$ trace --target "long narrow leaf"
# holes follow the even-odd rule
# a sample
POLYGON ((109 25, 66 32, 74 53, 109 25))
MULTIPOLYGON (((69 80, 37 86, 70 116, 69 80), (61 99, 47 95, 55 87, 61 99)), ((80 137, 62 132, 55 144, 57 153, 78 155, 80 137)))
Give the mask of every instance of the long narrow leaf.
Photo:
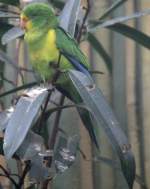
POLYGON ((104 13, 100 16, 99 20, 103 20, 104 19, 111 14, 119 7, 124 4, 127 0, 118 0, 114 2, 104 13))
POLYGON ((0 11, 0 19, 3 18, 18 18, 20 17, 16 15, 11 13, 8 13, 0 11))
POLYGON ((19 91, 22 90, 29 88, 30 88, 37 85, 39 83, 35 82, 30 82, 32 83, 25 84, 21 86, 15 88, 11 90, 5 92, 1 94, 0 93, 0 98, 8 95, 19 91))
POLYGON ((140 17, 149 15, 150 13, 150 9, 146 9, 146 10, 134 13, 134 14, 127 16, 118 17, 107 21, 98 20, 96 21, 90 21, 89 27, 88 30, 89 32, 93 32, 97 30, 98 29, 108 27, 114 25, 118 23, 122 23, 128 21, 132 19, 140 18, 140 17))
POLYGON ((135 163, 133 155, 130 148, 130 144, 128 142, 127 137, 126 137, 121 129, 119 124, 116 118, 111 109, 107 103, 101 92, 95 85, 92 80, 82 73, 77 71, 72 70, 70 71, 69 72, 69 76, 80 95, 83 100, 83 102, 87 107, 91 109, 92 115, 98 126, 102 127, 116 152, 121 163, 121 167, 124 175, 128 184, 129 188, 132 189, 134 180, 135 178, 135 163))
POLYGON ((1 3, 11 5, 19 5, 20 1, 19 3, 19 0, 12 0, 14 1, 10 0, 1 0, 1 3))
POLYGON ((1 50, 0 51, 0 60, 12 66, 17 72, 21 77, 23 83, 24 83, 24 79, 21 71, 15 63, 15 62, 10 59, 6 53, 1 50))
POLYGON ((4 45, 15 39, 24 35, 24 30, 23 30, 19 27, 14 27, 9 30, 2 36, 1 41, 3 45, 4 45))
POLYGON ((77 18, 80 6, 80 0, 68 0, 68 1, 65 5, 59 18, 60 20, 60 25, 63 29, 64 27, 64 30, 68 32, 73 36, 74 36, 75 28, 77 20, 77 18))
POLYGON ((55 1, 47 0, 52 4, 53 4, 54 7, 61 9, 64 7, 64 2, 63 2, 60 0, 53 0, 55 1))
POLYGON ((87 38, 90 43, 92 46, 102 58, 104 61, 110 73, 112 73, 112 62, 110 57, 106 51, 105 50, 101 43, 97 39, 93 34, 89 33, 88 34, 88 38, 87 38))
POLYGON ((4 136, 4 146, 3 144, 5 156, 9 160, 12 156, 20 146, 23 141, 36 118, 39 111, 43 102, 45 99, 48 93, 46 89, 47 88, 40 88, 38 89, 31 89, 31 91, 29 91, 29 95, 31 93, 32 96, 26 97, 21 97, 18 102, 12 115, 6 127, 5 133, 4 136))
POLYGON ((109 29, 119 33, 133 40, 146 48, 150 49, 150 36, 147 35, 140 31, 136 30, 136 29, 126 25, 119 23, 108 27, 107 28, 109 29))
MULTIPOLYGON (((12 4, 11 3, 7 4, 7 0, 3 0, 5 1, 1 0, 0 5, 0 11, 4 11, 10 13, 18 14, 19 16, 20 12, 20 9, 16 6, 15 6, 12 4)), ((13 1, 14 3, 14 0, 13 1)))
POLYGON ((0 26, 1 26, 0 30, 0 34, 2 34, 8 30, 13 26, 11 25, 6 22, 4 21, 6 20, 2 20, 1 22, 0 20, 0 26))
POLYGON ((3 138, 0 138, 0 155, 4 155, 3 146, 3 138))

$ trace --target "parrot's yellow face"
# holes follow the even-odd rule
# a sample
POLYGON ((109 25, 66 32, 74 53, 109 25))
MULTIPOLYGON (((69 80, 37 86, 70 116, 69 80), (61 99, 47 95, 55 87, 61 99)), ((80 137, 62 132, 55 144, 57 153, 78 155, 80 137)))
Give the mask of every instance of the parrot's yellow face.
POLYGON ((32 22, 28 17, 23 14, 21 14, 20 19, 20 26, 22 29, 27 31, 32 29, 32 22))

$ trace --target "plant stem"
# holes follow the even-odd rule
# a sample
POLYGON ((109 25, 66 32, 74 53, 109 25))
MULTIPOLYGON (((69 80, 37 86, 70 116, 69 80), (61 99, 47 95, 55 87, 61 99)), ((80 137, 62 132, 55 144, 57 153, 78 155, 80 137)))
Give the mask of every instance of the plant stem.
POLYGON ((0 164, 0 169, 2 169, 2 171, 6 174, 4 176, 8 178, 14 185, 16 189, 19 189, 18 185, 15 180, 11 177, 8 171, 1 165, 0 164))
MULTIPOLYGON (((56 114, 53 128, 52 134, 50 138, 49 139, 49 143, 48 141, 49 145, 49 149, 52 150, 54 149, 54 147, 56 140, 57 135, 59 128, 58 129, 60 120, 62 109, 59 109, 56 114)), ((65 97, 64 95, 61 95, 59 104, 61 107, 64 103, 65 97)), ((51 164, 51 162, 52 158, 49 162, 49 167, 51 164)))
MULTIPOLYGON (((52 134, 50 138, 49 139, 49 143, 48 141, 50 151, 54 149, 55 141, 56 143, 57 134, 59 130, 59 124, 62 110, 63 109, 59 109, 56 114, 53 128, 52 134)), ((51 179, 48 179, 44 181, 42 185, 42 189, 48 188, 48 185, 51 179)), ((59 104, 61 107, 64 103, 65 97, 64 95, 61 95, 59 104)), ((47 166, 51 167, 52 159, 52 158, 51 156, 48 160, 47 166)))
POLYGON ((44 115, 46 111, 50 97, 51 97, 53 90, 52 88, 50 91, 49 89, 48 95, 46 99, 42 113, 38 124, 38 133, 40 133, 42 128, 43 124, 42 124, 44 120, 44 115))
POLYGON ((25 178, 27 174, 31 168, 31 162, 29 161, 24 162, 26 163, 23 173, 19 181, 18 187, 21 189, 21 188, 24 183, 25 178))

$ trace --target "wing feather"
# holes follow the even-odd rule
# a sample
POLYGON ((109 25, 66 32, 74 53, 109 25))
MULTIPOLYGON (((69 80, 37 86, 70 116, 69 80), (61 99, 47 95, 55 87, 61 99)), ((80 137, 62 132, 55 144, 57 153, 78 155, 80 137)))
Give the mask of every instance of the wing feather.
POLYGON ((76 41, 66 32, 61 28, 60 27, 56 29, 56 45, 57 47, 60 51, 65 53, 69 55, 75 59, 81 63, 79 64, 84 64, 82 65, 88 69, 89 66, 88 61, 86 57, 80 49, 76 41))

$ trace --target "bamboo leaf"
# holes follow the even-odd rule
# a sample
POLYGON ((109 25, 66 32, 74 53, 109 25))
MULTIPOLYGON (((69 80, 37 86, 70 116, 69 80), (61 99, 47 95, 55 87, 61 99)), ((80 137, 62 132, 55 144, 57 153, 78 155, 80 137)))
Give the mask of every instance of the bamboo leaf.
POLYGON ((106 134, 117 154, 119 159, 120 159, 122 171, 125 177, 127 182, 130 189, 132 189, 134 180, 135 178, 135 160, 130 148, 130 144, 128 142, 127 138, 121 129, 121 128, 113 112, 107 103, 101 92, 98 88, 95 87, 95 85, 92 80, 84 74, 80 72, 72 70, 70 71, 69 72, 69 76, 80 95, 83 100, 83 102, 87 107, 91 109, 91 111, 93 118, 97 124, 99 126, 103 128, 106 134))
POLYGON ((13 112, 14 112, 14 108, 13 107, 9 107, 11 108, 4 110, 6 111, 0 112, 0 132, 4 132, 2 131, 5 130, 8 123, 10 119, 13 112))
POLYGON ((7 31, 12 27, 11 25, 6 22, 3 21, 5 20, 1 21, 0 22, 0 27, 1 25, 0 32, 0 37, 7 31))
POLYGON ((92 32, 97 31, 97 29, 108 27, 116 24, 121 23, 128 21, 132 19, 139 18, 143 16, 146 16, 150 14, 150 9, 147 9, 139 12, 137 12, 133 14, 132 15, 119 17, 106 21, 99 20, 89 21, 88 32, 92 32))
POLYGON ((48 93, 46 89, 40 88, 38 89, 31 89, 28 93, 27 95, 31 95, 32 96, 25 97, 21 97, 18 102, 12 115, 6 127, 5 133, 4 136, 4 145, 3 145, 5 156, 9 160, 20 146, 24 140, 28 132, 36 118, 42 104, 46 97, 48 93))
POLYGON ((8 57, 6 53, 1 50, 0 51, 0 60, 12 66, 17 72, 21 77, 23 84, 24 82, 24 78, 21 71, 17 65, 16 65, 14 61, 13 61, 8 57))
POLYGON ((90 43, 92 46, 100 56, 101 56, 105 63, 110 73, 112 73, 112 62, 110 57, 107 52, 106 52, 104 48, 100 42, 92 33, 88 33, 88 38, 87 38, 90 43))
POLYGON ((43 138, 39 135, 38 135, 33 132, 29 130, 29 131, 25 138, 23 142, 20 146, 18 150, 16 151, 16 155, 21 159, 26 160, 30 160, 32 165, 30 170, 29 173, 30 178, 35 180, 39 182, 47 179, 49 175, 49 172, 47 167, 45 167, 44 161, 44 157, 42 156, 46 155, 46 151, 43 149, 45 149, 44 144, 43 138))
POLYGON ((19 27, 14 27, 12 28, 5 33, 4 34, 1 39, 2 44, 5 45, 11 41, 17 39, 15 38, 22 37, 24 34, 24 30, 23 30, 19 27))
POLYGON ((38 84, 37 82, 30 82, 32 83, 28 83, 21 86, 17 87, 13 89, 0 94, 0 98, 8 95, 19 91, 22 90, 30 88, 38 84))
POLYGON ((4 155, 3 148, 3 138, 0 138, 0 155, 4 155))
POLYGON ((3 18, 18 18, 18 16, 14 15, 16 14, 8 13, 0 11, 0 19, 3 18))
POLYGON ((61 9, 64 7, 64 2, 57 0, 51 1, 53 0, 49 0, 51 4, 53 4, 54 7, 61 9))
POLYGON ((111 14, 119 7, 124 4, 127 0, 116 0, 104 13, 100 16, 99 20, 103 20, 104 19, 111 14))
POLYGON ((65 7, 63 9, 59 18, 60 20, 60 25, 64 30, 68 32, 73 36, 74 36, 75 28, 77 20, 77 17, 79 12, 80 4, 80 0, 69 0, 65 5, 65 7))
POLYGON ((18 7, 19 3, 19 0, 12 0, 14 1, 10 0, 1 0, 1 4, 2 3, 10 5, 17 5, 18 7))
POLYGON ((108 27, 108 29, 112 30, 113 31, 117 32, 133 40, 146 48, 150 49, 150 36, 149 36, 145 34, 140 31, 136 30, 136 29, 126 25, 119 23, 108 27))

